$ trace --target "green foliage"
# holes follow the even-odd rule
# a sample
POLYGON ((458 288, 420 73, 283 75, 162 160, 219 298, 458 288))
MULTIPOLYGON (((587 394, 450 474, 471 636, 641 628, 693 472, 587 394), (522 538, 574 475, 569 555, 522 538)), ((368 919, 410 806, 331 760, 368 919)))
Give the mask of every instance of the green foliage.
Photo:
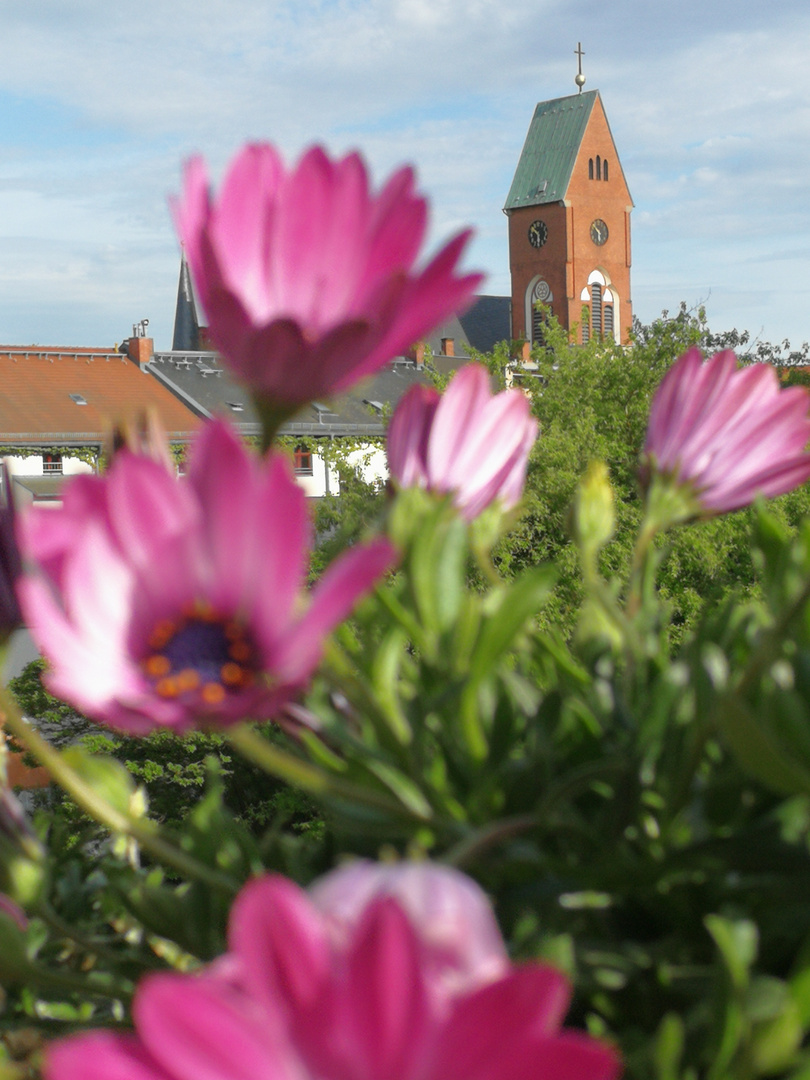
MULTIPOLYGON (((146 737, 129 737, 95 725, 47 692, 42 682, 44 660, 30 662, 18 678, 10 680, 9 687, 23 713, 48 733, 51 744, 65 748, 79 745, 87 752, 111 757, 118 761, 145 790, 151 817, 167 825, 178 828, 202 798, 211 759, 216 761, 222 781, 222 800, 235 817, 259 834, 280 816, 292 827, 306 827, 313 819, 312 806, 306 798, 239 757, 220 733, 195 732, 180 737, 169 731, 158 731, 146 737)), ((76 809, 57 789, 51 789, 40 797, 53 809, 56 802, 73 821, 80 819, 76 809)), ((267 737, 279 738, 269 725, 265 725, 267 737)))
POLYGON ((703 314, 681 310, 637 330, 629 348, 596 340, 580 348, 550 319, 530 370, 516 365, 511 344, 484 358, 496 380, 522 382, 543 429, 530 463, 524 515, 490 553, 480 523, 469 527, 445 500, 419 490, 391 494, 363 481, 347 448, 322 447, 341 471, 341 496, 319 501, 314 575, 367 530, 384 528, 401 550, 401 565, 333 636, 322 668, 283 731, 265 724, 256 731, 131 739, 95 728, 42 690, 38 664, 13 684, 20 705, 66 752, 60 761, 116 813, 111 836, 62 802, 35 816, 38 836, 52 854, 46 867, 40 846, 4 825, 3 862, 20 873, 32 922, 27 932, 0 923, 8 1026, 35 1020, 44 1030, 125 1022, 137 978, 152 968, 192 969, 222 951, 228 909, 241 882, 264 869, 283 871, 303 884, 347 854, 429 856, 463 868, 487 889, 514 958, 543 958, 565 969, 575 988, 570 1022, 618 1042, 632 1080, 805 1080, 810 1072, 810 521, 806 489, 747 511, 671 531, 654 546, 641 545, 645 510, 636 478, 651 396, 675 358, 692 344, 720 348, 734 337, 711 338, 703 314))

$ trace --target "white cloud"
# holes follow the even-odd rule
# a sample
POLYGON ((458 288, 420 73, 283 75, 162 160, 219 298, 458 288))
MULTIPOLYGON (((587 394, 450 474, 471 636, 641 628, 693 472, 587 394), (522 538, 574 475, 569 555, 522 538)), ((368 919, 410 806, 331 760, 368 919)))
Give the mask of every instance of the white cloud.
POLYGON ((808 275, 800 237, 810 239, 806 181, 810 173, 810 66, 805 63, 810 24, 803 0, 756 8, 727 0, 652 6, 647 0, 565 3, 561 0, 350 0, 122 0, 113 6, 101 0, 4 0, 0 63, 0 93, 8 93, 9 108, 0 110, 0 248, 6 269, 0 279, 0 337, 45 340, 50 311, 69 311, 79 339, 93 340, 100 311, 106 324, 127 324, 147 314, 161 344, 169 340, 178 266, 165 195, 179 186, 180 160, 194 148, 204 151, 216 176, 245 137, 272 137, 291 157, 313 140, 324 140, 335 151, 361 145, 378 180, 402 160, 414 160, 434 203, 434 241, 472 220, 479 228, 470 261, 490 268, 489 290, 508 292, 505 218, 500 213, 535 101, 574 92, 575 42, 582 39, 587 88, 600 87, 637 210, 634 215, 634 299, 644 319, 704 289, 723 299, 717 314, 740 325, 755 307, 773 337, 800 336, 805 320, 797 283, 808 275))

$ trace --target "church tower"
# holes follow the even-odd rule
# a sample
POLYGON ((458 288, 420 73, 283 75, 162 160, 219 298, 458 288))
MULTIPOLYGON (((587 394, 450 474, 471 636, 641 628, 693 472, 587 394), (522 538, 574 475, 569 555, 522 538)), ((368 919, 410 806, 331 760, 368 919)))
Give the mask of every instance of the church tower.
POLYGON ((583 78, 580 70, 578 94, 537 104, 504 209, 509 221, 509 244, 512 291, 512 338, 534 342, 542 339, 542 314, 535 309, 540 300, 568 331, 578 325, 576 341, 584 342, 596 335, 626 342, 632 326, 630 220, 633 204, 598 90, 581 93, 583 78))

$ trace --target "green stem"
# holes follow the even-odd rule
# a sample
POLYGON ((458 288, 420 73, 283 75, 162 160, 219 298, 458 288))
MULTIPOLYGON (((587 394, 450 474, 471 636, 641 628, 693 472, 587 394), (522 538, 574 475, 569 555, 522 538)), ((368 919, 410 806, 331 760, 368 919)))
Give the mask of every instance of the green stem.
POLYGON ((408 636, 412 644, 424 654, 430 652, 430 643, 417 619, 410 613, 388 587, 380 587, 375 592, 375 597, 405 632, 408 636))
POLYGON ((134 993, 134 989, 131 984, 125 987, 120 984, 107 984, 107 979, 102 986, 101 980, 87 976, 81 976, 30 963, 25 973, 26 982, 33 982, 38 988, 78 992, 83 997, 88 995, 99 996, 131 1003, 134 993))
POLYGON ((540 819, 535 813, 502 820, 477 830, 471 835, 458 842, 444 857, 443 861, 458 868, 466 867, 485 850, 503 841, 537 826, 540 819))
MULTIPOLYGON (((82 934, 76 927, 62 919, 46 901, 40 901, 35 910, 35 915, 41 919, 59 936, 71 940, 83 950, 88 953, 117 963, 122 959, 120 954, 101 941, 96 941, 82 934)), ((155 957, 155 967, 163 966, 155 957)))
POLYGON ((262 427, 261 438, 261 452, 263 456, 270 450, 279 431, 284 422, 295 412, 295 408, 284 404, 271 398, 266 398, 258 394, 254 398, 254 405, 259 415, 262 427))
POLYGON ((802 589, 798 596, 779 617, 772 627, 766 633, 762 641, 746 664, 744 674, 732 692, 739 696, 745 692, 750 686, 779 655, 783 646, 786 632, 790 625, 810 600, 810 580, 802 589))
POLYGON ((654 521, 648 519, 641 531, 636 542, 629 580, 628 598, 626 605, 626 614, 630 620, 636 615, 641 605, 645 566, 650 546, 658 530, 658 524, 654 521))
POLYGON ((187 877, 199 880, 230 896, 238 892, 239 882, 203 864, 158 834, 154 823, 133 818, 117 809, 95 791, 21 715, 12 697, 5 688, 0 688, 0 707, 3 711, 2 720, 7 730, 32 753, 51 776, 74 800, 85 812, 112 832, 131 837, 146 851, 157 860, 172 867, 187 877))
POLYGON ((373 791, 329 774, 311 764, 278 749, 248 726, 243 724, 227 730, 226 736, 244 757, 268 773, 292 785, 300 787, 316 797, 334 798, 373 809, 400 818, 404 816, 427 822, 427 817, 379 792, 373 791))

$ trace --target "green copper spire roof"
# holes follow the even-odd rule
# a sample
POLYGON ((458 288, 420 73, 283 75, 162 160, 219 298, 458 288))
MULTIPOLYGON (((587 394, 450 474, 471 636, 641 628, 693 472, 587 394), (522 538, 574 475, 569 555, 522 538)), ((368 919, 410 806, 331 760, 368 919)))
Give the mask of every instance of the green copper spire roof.
POLYGON ((596 90, 539 103, 536 107, 505 205, 504 210, 561 201, 565 195, 579 148, 598 93, 596 90))

